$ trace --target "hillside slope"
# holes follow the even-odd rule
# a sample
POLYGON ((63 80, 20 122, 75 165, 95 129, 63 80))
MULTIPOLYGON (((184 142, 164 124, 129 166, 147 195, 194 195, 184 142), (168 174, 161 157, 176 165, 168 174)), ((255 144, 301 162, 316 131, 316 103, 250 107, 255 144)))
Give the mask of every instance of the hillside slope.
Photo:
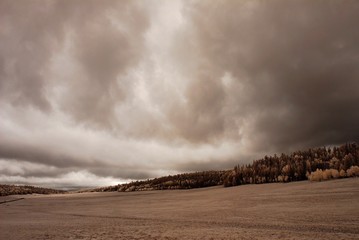
POLYGON ((348 178, 322 182, 312 182, 306 181, 283 184, 278 183, 268 184, 245 185, 231 188, 215 187, 198 189, 165 191, 92 193, 26 196, 24 200, 0 205, 0 239, 96 239, 100 240, 117 239, 148 239, 165 240, 186 239, 192 240, 229 239, 263 239, 267 240, 278 239, 359 239, 359 178, 348 178))

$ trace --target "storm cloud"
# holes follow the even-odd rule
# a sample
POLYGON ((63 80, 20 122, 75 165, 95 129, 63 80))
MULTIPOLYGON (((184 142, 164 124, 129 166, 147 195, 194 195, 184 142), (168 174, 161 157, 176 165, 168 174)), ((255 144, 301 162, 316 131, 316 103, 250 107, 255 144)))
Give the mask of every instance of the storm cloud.
POLYGON ((359 140, 359 35, 359 3, 355 1, 212 1, 39 1, 0 1, 0 183, 25 183, 59 187, 107 185, 135 179, 142 179, 182 172, 229 168, 238 163, 246 163, 263 155, 359 140))

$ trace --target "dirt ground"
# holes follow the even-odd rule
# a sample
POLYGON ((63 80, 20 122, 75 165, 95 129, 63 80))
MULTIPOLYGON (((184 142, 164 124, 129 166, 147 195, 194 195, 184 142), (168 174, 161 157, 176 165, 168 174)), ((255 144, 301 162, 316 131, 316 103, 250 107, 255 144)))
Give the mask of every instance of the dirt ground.
MULTIPOLYGON (((0 239, 184 239, 359 239, 359 178, 314 183, 308 182, 299 182, 284 184, 247 185, 230 188, 217 187, 203 189, 121 193, 116 192, 108 193, 88 193, 42 196, 27 196, 22 200, 0 204, 0 239)), ((0 197, 0 202, 11 199, 18 198, 25 196, 0 197)))

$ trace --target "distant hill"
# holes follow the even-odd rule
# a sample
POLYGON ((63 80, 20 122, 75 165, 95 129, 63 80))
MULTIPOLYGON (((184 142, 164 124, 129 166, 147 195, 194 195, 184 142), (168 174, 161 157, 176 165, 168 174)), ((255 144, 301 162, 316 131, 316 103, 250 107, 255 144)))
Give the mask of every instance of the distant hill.
POLYGON ((33 194, 52 194, 65 193, 66 191, 38 187, 30 186, 9 185, 0 185, 0 196, 16 195, 33 194))
POLYGON ((188 173, 173 175, 166 176, 158 178, 141 181, 136 181, 125 184, 122 184, 114 186, 104 187, 91 190, 93 191, 101 192, 108 191, 145 191, 154 190, 177 189, 186 189, 206 187, 222 185, 224 180, 228 174, 228 171, 204 171, 202 172, 188 173))
POLYGON ((209 171, 181 174, 140 181, 136 181, 125 184, 121 184, 107 187, 97 188, 89 191, 103 192, 108 191, 143 191, 173 189, 186 189, 206 187, 221 185, 227 187, 245 184, 256 184, 278 182, 286 182, 307 180, 316 181, 328 180, 330 179, 359 176, 359 148, 358 144, 354 142, 345 144, 341 146, 332 148, 328 147, 312 148, 305 151, 297 151, 287 155, 283 153, 279 156, 266 156, 262 159, 254 160, 251 164, 239 165, 235 166, 232 170, 214 171, 209 171))
MULTIPOLYGON (((320 181, 339 178, 354 177, 359 177, 359 145, 354 142, 352 143, 347 143, 338 147, 329 148, 331 147, 312 148, 305 151, 297 151, 290 154, 284 154, 265 157, 254 161, 250 164, 238 165, 231 170, 211 171, 207 171, 172 175, 151 179, 112 186, 93 189, 83 190, 77 192, 95 192, 120 191, 124 192, 135 191, 141 191, 200 188, 221 185, 227 187, 248 184, 257 184, 279 182, 287 182, 308 180, 315 181, 320 181)), ((0 185, 0 196, 19 194, 33 194, 31 193, 43 194, 64 193, 65 191, 30 186, 0 185)))

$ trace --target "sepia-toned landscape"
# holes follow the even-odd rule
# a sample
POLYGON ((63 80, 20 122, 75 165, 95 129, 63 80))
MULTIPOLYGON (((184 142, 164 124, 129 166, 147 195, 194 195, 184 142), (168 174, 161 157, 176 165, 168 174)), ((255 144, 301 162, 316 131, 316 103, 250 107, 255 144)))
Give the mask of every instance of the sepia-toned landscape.
POLYGON ((0 240, 84 239, 89 240, 126 239, 175 239, 180 240, 253 239, 311 239, 336 240, 359 239, 359 1, 355 0, 111 0, 0 0, 0 240))
MULTIPOLYGON (((44 196, 25 196, 25 199, 5 204, 0 204, 0 239, 160 239, 342 239, 359 239, 359 178, 352 178, 322 182, 311 182, 279 183, 255 185, 248 185, 230 188, 214 187, 201 189, 154 191, 125 193, 121 192, 64 194, 44 196)), ((8 199, 18 197, 9 195, 8 199)))

